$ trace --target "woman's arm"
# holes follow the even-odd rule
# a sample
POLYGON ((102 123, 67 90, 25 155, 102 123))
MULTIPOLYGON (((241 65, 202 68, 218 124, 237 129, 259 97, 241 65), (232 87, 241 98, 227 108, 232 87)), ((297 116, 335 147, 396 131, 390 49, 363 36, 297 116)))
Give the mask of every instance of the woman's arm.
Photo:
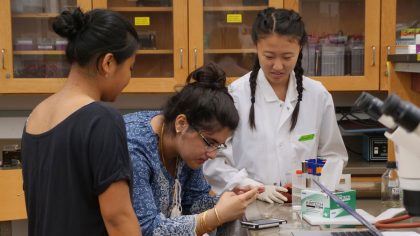
POLYGON ((191 215, 168 218, 165 214, 161 212, 161 208, 167 208, 168 204, 169 206, 168 199, 163 192, 167 191, 170 187, 164 179, 163 173, 152 168, 150 164, 141 154, 137 154, 133 160, 133 194, 132 198, 134 211, 141 226, 142 233, 145 235, 194 235, 195 225, 195 216, 191 215), (152 179, 154 175, 159 180, 152 179))
POLYGON ((258 194, 258 188, 256 187, 244 193, 238 195, 232 192, 225 192, 220 198, 217 204, 214 208, 207 210, 200 214, 196 216, 197 223, 195 232, 199 235, 203 235, 204 233, 208 233, 212 231, 219 226, 223 224, 240 218, 244 214, 246 209, 249 204, 255 201, 258 194))
POLYGON ((346 163, 348 159, 348 155, 338 126, 333 101, 331 95, 327 92, 327 93, 323 102, 325 104, 322 112, 321 127, 319 127, 320 137, 317 156, 325 158, 337 158, 341 159, 346 163))
POLYGON ((211 188, 210 186, 204 177, 202 170, 202 168, 196 170, 192 170, 185 166, 183 167, 189 170, 185 180, 181 182, 185 182, 183 189, 182 188, 183 193, 182 206, 183 210, 183 214, 198 214, 208 209, 212 208, 216 203, 219 197, 211 196, 210 193, 211 188))
POLYGON ((236 168, 233 158, 232 149, 232 138, 227 143, 226 141, 227 148, 218 152, 216 159, 206 161, 203 166, 203 172, 208 182, 212 186, 212 190, 217 193, 215 194, 220 194, 224 191, 228 190, 228 191, 237 186, 258 186, 262 185, 262 184, 248 177, 248 174, 245 169, 240 170, 236 168), (240 180, 240 184, 236 183, 240 180))
POLYGON ((140 227, 134 212, 130 199, 129 189, 128 184, 125 180, 121 180, 113 183, 101 194, 99 196, 99 203, 102 216, 109 235, 124 236, 124 235, 131 236, 141 235, 140 227))

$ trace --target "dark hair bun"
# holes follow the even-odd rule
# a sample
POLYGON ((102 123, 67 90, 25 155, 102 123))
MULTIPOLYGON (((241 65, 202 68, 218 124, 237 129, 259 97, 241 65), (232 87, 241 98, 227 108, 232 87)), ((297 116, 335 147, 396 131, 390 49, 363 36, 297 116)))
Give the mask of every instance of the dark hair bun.
POLYGON ((192 85, 206 88, 217 89, 226 89, 225 84, 226 86, 226 75, 224 71, 218 66, 214 63, 212 62, 204 66, 199 68, 194 71, 189 75, 187 79, 187 83, 192 85))
POLYGON ((60 15, 56 17, 52 25, 54 31, 59 35, 65 38, 72 39, 76 37, 86 24, 87 22, 86 15, 82 12, 80 8, 76 8, 72 13, 69 11, 63 11, 60 15))

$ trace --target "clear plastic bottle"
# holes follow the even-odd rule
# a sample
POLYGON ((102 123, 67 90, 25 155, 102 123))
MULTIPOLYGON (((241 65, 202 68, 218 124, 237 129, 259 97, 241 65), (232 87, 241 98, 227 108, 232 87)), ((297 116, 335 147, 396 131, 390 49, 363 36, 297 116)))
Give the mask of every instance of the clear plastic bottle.
POLYGON ((303 184, 304 179, 302 174, 302 170, 296 170, 296 171, 292 176, 292 206, 293 210, 299 211, 301 208, 301 192, 303 188, 305 188, 303 184))
POLYGON ((400 187, 399 180, 396 167, 396 162, 394 161, 388 161, 387 164, 387 168, 385 172, 382 176, 381 193, 381 199, 384 204, 388 207, 399 207, 401 206, 400 199, 400 187))

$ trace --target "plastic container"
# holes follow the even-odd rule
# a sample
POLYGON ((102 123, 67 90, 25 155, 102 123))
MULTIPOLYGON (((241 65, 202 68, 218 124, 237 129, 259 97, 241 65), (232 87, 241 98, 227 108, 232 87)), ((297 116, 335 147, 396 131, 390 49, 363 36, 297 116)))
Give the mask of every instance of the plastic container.
POLYGON ((394 161, 388 161, 387 164, 387 168, 385 172, 382 176, 381 189, 381 199, 384 204, 388 207, 399 207, 401 206, 400 197, 400 187, 398 175, 396 167, 396 162, 394 161))
POLYGON ((14 46, 15 50, 33 50, 34 48, 34 43, 32 39, 17 39, 15 42, 14 46))
POLYGON ((67 40, 62 39, 58 39, 56 40, 55 41, 55 46, 56 50, 66 50, 67 44, 68 44, 67 40))
POLYGON ((304 181, 306 179, 304 179, 302 170, 296 170, 296 171, 292 176, 292 209, 296 211, 299 211, 301 208, 301 190, 305 188, 304 181))
POLYGON ((137 31, 140 42, 140 49, 156 49, 156 32, 154 31, 137 31))
POLYGON ((46 38, 40 38, 39 40, 38 38, 37 44, 38 42, 37 49, 40 50, 53 50, 55 49, 55 45, 54 41, 46 38))

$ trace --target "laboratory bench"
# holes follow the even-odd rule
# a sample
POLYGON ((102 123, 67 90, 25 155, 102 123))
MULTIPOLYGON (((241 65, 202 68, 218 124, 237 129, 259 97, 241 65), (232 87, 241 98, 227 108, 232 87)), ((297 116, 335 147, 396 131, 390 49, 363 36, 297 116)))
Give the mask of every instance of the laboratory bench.
MULTIPOLYGON (((223 226, 220 233, 222 235, 260 236, 285 235, 292 235, 292 231, 322 231, 326 230, 333 231, 341 231, 364 230, 363 226, 339 226, 340 228, 336 226, 328 227, 330 226, 313 226, 309 224, 304 220, 302 220, 297 212, 292 210, 291 204, 289 203, 283 205, 277 204, 270 204, 260 201, 256 201, 247 208, 245 216, 247 220, 253 220, 274 217, 272 218, 286 219, 288 223, 280 225, 280 227, 269 228, 269 229, 254 230, 241 227, 239 220, 235 221, 223 226)), ((375 199, 370 200, 366 199, 358 199, 356 203, 356 208, 364 210, 373 216, 377 216, 388 208, 379 200, 375 199)), ((420 228, 415 229, 406 229, 402 231, 414 231, 420 233, 420 228)), ((416 217, 411 219, 414 220, 419 221, 420 217, 416 217)))

